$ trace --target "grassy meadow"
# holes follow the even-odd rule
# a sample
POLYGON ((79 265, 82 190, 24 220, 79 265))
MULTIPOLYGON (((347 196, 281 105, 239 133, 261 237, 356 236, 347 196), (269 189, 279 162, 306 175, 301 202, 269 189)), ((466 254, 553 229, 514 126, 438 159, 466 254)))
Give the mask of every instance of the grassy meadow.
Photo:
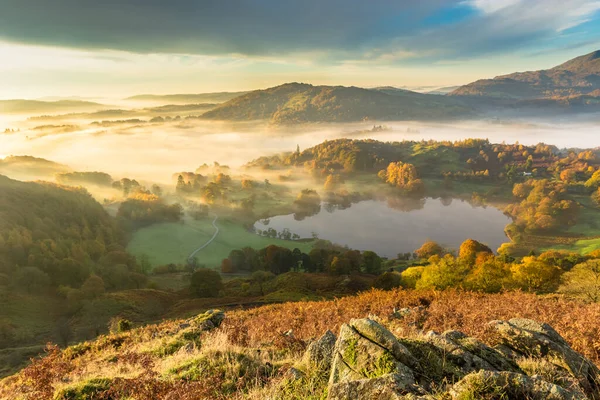
MULTIPOLYGON (((189 255, 196 249, 208 241, 214 235, 213 218, 209 217, 198 221, 188 220, 182 223, 162 223, 143 228, 135 232, 132 239, 127 248, 130 253, 136 256, 147 255, 153 266, 175 263, 176 264, 185 263, 189 255)), ((297 248, 304 252, 309 252, 312 246, 312 242, 305 242, 289 241, 262 237, 250 232, 238 223, 225 219, 219 218, 216 223, 220 231, 214 241, 196 255, 199 263, 211 268, 217 268, 223 259, 227 257, 232 250, 248 246, 256 249, 260 249, 272 244, 292 249, 297 248)))

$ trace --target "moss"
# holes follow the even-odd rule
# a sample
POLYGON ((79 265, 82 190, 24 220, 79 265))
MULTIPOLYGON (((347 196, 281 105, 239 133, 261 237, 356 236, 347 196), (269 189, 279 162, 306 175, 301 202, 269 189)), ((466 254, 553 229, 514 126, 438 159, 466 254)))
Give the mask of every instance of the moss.
POLYGON ((356 338, 352 338, 346 342, 346 345, 344 351, 343 357, 345 362, 349 364, 351 366, 355 366, 357 362, 358 355, 357 353, 358 341, 356 338))
POLYGON ((68 387, 61 390, 54 395, 54 400, 82 400, 101 399, 99 398, 110 400, 110 398, 104 396, 104 392, 110 389, 112 380, 108 378, 99 378, 86 381, 73 386, 68 387))
POLYGON ((366 370, 361 372, 365 377, 370 378, 377 378, 395 371, 397 366, 396 361, 390 353, 386 351, 383 355, 376 360, 375 364, 373 369, 369 371, 366 370))

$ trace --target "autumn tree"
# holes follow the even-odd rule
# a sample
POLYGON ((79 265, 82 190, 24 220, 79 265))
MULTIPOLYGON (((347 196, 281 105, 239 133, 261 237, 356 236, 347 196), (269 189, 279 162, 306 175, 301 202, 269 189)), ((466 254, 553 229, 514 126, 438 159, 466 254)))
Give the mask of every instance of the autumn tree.
POLYGON ((465 262, 469 265, 473 265, 479 253, 482 253, 493 256, 493 251, 487 246, 475 240, 471 239, 468 239, 462 243, 459 249, 459 258, 465 262))
POLYGON ((554 291, 558 287, 561 271, 558 267, 532 257, 524 257, 521 263, 513 264, 511 268, 512 280, 515 286, 523 290, 534 292, 546 293, 554 291))
POLYGON ((424 243, 419 249, 415 250, 417 257, 424 259, 426 259, 434 255, 441 256, 444 254, 444 249, 439 244, 431 240, 424 243))
POLYGON ((581 297, 593 302, 597 302, 600 301, 600 260, 591 260, 574 266, 573 269, 563 274, 562 279, 562 284, 559 288, 559 292, 574 296, 581 297))

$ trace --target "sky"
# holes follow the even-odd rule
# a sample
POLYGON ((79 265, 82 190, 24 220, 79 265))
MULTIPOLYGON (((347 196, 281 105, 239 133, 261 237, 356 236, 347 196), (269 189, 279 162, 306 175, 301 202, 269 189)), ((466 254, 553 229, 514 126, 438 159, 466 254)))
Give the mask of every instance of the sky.
POLYGON ((475 80, 518 71, 549 68, 574 57, 600 49, 600 0, 233 0, 0 0, 0 99, 58 96, 77 96, 86 98, 123 97, 137 94, 193 93, 248 90, 273 86, 292 81, 332 85, 419 87, 424 86, 438 87, 464 84, 475 80))

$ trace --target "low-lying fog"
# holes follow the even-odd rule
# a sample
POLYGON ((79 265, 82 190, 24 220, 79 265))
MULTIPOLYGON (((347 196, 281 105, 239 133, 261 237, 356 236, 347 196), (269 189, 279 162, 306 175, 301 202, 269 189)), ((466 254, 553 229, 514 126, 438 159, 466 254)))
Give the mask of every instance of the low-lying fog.
POLYGON ((497 121, 461 122, 439 124, 407 122, 384 123, 391 129, 380 132, 369 132, 374 123, 364 123, 337 125, 297 126, 292 128, 274 127, 263 124, 231 124, 194 120, 154 124, 145 123, 137 126, 123 125, 104 127, 91 125, 92 121, 76 120, 25 121, 0 117, 0 157, 11 155, 30 155, 66 164, 79 171, 101 171, 109 173, 118 178, 125 176, 158 182, 170 182, 172 173, 179 171, 194 171, 199 165, 216 161, 234 168, 260 156, 295 150, 297 145, 304 149, 330 139, 348 137, 357 139, 370 138, 385 141, 418 140, 422 139, 453 140, 468 138, 487 138, 493 142, 519 142, 525 144, 543 142, 561 147, 600 147, 597 122, 510 123, 497 121), (73 125, 70 129, 60 132, 55 131, 61 125, 73 125), (55 125, 55 128, 32 129, 43 125, 55 125), (5 127, 14 129, 15 133, 4 133, 5 127))

